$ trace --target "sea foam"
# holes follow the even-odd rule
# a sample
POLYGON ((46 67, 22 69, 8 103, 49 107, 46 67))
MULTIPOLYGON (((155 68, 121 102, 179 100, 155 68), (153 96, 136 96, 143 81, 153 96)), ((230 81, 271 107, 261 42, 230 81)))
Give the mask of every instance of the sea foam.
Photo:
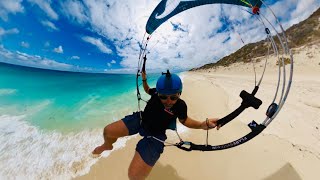
MULTIPOLYGON (((0 118, 0 173, 0 179, 70 179, 77 176, 82 175, 88 172, 90 168, 99 158, 93 157, 91 153, 94 148, 103 142, 101 129, 97 129, 82 131, 78 133, 72 133, 64 134, 53 131, 44 131, 40 130, 36 127, 31 125, 24 121, 25 115, 17 116, 1 115, 0 118)), ((126 138, 121 138, 116 144, 115 142, 114 150, 121 148, 125 146, 126 138)), ((108 156, 110 152, 102 153, 104 157, 108 156)))

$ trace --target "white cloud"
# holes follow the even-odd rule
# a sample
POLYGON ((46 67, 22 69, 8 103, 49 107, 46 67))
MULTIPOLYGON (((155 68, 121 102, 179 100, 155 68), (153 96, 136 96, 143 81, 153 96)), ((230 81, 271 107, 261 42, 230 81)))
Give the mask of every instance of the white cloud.
POLYGON ((44 60, 40 61, 41 62, 41 66, 44 67, 46 67, 52 69, 59 69, 57 70, 66 69, 71 69, 72 67, 73 66, 65 63, 61 63, 53 60, 47 59, 42 59, 44 60))
POLYGON ((44 26, 56 31, 59 31, 59 29, 55 26, 56 25, 51 22, 46 20, 42 21, 41 20, 41 24, 44 26))
POLYGON ((58 20, 59 18, 58 14, 52 9, 51 4, 51 0, 28 0, 30 3, 35 4, 42 10, 47 14, 47 16, 54 20, 58 20))
POLYGON ((71 58, 73 61, 73 59, 77 60, 81 58, 78 56, 72 56, 71 58))
POLYGON ((63 53, 63 49, 61 45, 58 47, 53 49, 54 52, 61 54, 63 53))
MULTIPOLYGON (((225 48, 222 42, 226 39, 227 33, 221 34, 213 39, 208 39, 208 37, 222 26, 219 17, 221 10, 221 6, 217 5, 210 5, 191 9, 178 15, 162 25, 153 36, 148 46, 151 50, 149 55, 148 68, 156 70, 160 68, 177 68, 186 69, 206 63, 211 62, 215 59, 234 51, 230 48, 224 51, 220 50, 225 48), (170 22, 180 25, 187 32, 179 31, 174 31, 170 22)), ((96 0, 97 1, 84 1, 83 6, 88 9, 86 15, 91 24, 92 30, 104 36, 108 39, 113 41, 117 49, 118 55, 124 57, 121 63, 123 69, 136 69, 139 50, 138 44, 142 39, 145 28, 145 24, 152 11, 156 6, 158 2, 145 0, 140 0, 132 2, 122 3, 118 1, 110 0, 108 4, 104 2, 96 0), (109 23, 105 23, 107 19, 113 19, 109 23)), ((245 12, 235 9, 235 13, 241 13, 241 17, 245 12)), ((242 47, 241 43, 236 48, 242 47)), ((232 9, 229 5, 228 10, 232 9)), ((242 18, 248 18, 248 15, 242 18)), ((233 16, 238 17, 239 15, 233 16)))
POLYGON ((62 63, 50 59, 39 57, 41 56, 35 55, 30 55, 22 52, 16 51, 18 52, 12 52, 2 47, 0 47, 0 61, 7 63, 16 64, 25 66, 29 66, 33 67, 49 69, 64 70, 72 70, 73 68, 73 66, 68 64, 62 63))
POLYGON ((29 48, 30 46, 31 45, 27 42, 22 41, 20 44, 22 47, 29 48))
POLYGON ((290 14, 291 15, 290 20, 289 26, 293 26, 292 25, 297 23, 307 18, 310 14, 311 13, 315 11, 316 9, 320 7, 320 0, 307 0, 301 1, 297 0, 296 7, 290 14))
MULTIPOLYGON (((220 5, 208 5, 191 9, 174 17, 167 22, 161 25, 161 26, 153 35, 148 47, 152 49, 148 55, 148 69, 155 71, 161 69, 161 70, 169 68, 172 69, 186 69, 201 65, 212 61, 218 57, 226 54, 232 52, 231 47, 225 46, 223 43, 229 33, 221 33, 217 34, 216 31, 224 25, 221 23, 219 18, 222 10, 220 5), (174 31, 171 22, 174 24, 179 24, 185 31, 174 31), (214 34, 215 34, 214 38, 208 38, 214 34)), ((132 68, 136 68, 137 58, 138 54, 137 50, 127 46, 127 49, 119 50, 126 58, 121 63, 122 67, 132 68)), ((229 5, 228 10, 232 10, 229 5)))
POLYGON ((6 35, 14 34, 18 34, 19 32, 20 31, 16 28, 10 29, 7 30, 0 27, 0 37, 6 35))
MULTIPOLYGON (((160 26, 153 35, 148 45, 150 52, 148 55, 148 63, 147 68, 153 70, 180 67, 178 68, 187 69, 209 63, 214 62, 244 46, 241 39, 243 39, 245 44, 258 41, 265 38, 264 26, 254 17, 243 9, 243 7, 228 5, 219 5, 206 5, 190 9, 175 16, 160 26), (178 31, 174 31, 170 22, 181 25, 187 32, 178 31), (223 31, 219 31, 224 26, 229 27, 223 31), (228 19, 227 24, 224 19, 228 19)), ((295 22, 299 22, 311 14, 315 9, 319 8, 319 1, 313 0, 302 1, 294 0, 288 0, 280 4, 276 4, 271 7, 274 11, 281 18, 281 22, 286 29, 295 22), (300 18, 293 18, 295 14, 300 18), (305 13, 293 13, 297 11, 305 13), (300 4, 305 6, 300 8, 300 4), (307 2, 307 5, 302 4, 307 2)), ((126 46, 116 49, 124 58, 120 64, 125 68, 136 68, 136 64, 140 48, 136 48, 137 40, 142 39, 145 23, 141 30, 138 26, 132 26, 139 31, 129 31, 130 38, 130 46, 126 46)), ((135 22, 132 17, 140 17, 142 22, 146 22, 143 18, 143 12, 135 12, 135 15, 130 15, 130 12, 135 11, 133 5, 131 11, 124 11, 120 18, 127 19, 131 22, 135 22)), ((116 17, 107 17, 112 19, 118 30, 125 34, 131 27, 121 26, 116 17)), ((105 32, 113 29, 101 24, 92 21, 97 29, 105 33, 106 37, 113 33, 105 32)), ((118 47, 124 44, 126 36, 118 35, 117 38, 118 47)), ((261 14, 271 19, 272 12, 266 12, 265 7, 262 7, 261 14)), ((101 18, 105 14, 103 10, 101 10, 101 18)), ((146 9, 152 9, 156 6, 152 7, 146 6, 146 9)), ((274 17, 270 22, 275 23, 274 17)), ((116 31, 116 35, 122 33, 116 31)), ((139 25, 139 22, 134 24, 139 25)))
POLYGON ((8 14, 12 13, 13 14, 20 13, 24 12, 24 8, 21 3, 22 3, 22 0, 14 0, 16 1, 8 0, 1 0, 0 3, 0 18, 7 22, 8 18, 8 14))
POLYGON ((0 57, 4 57, 5 58, 0 58, 0 60, 8 60, 13 59, 14 54, 10 51, 6 50, 3 46, 4 45, 0 45, 0 57))
POLYGON ((34 56, 35 57, 28 55, 28 54, 17 51, 15 55, 17 56, 19 60, 26 60, 27 61, 33 59, 39 59, 37 56, 34 56))
POLYGON ((85 6, 83 6, 83 5, 80 1, 76 0, 67 0, 61 5, 62 11, 67 17, 73 21, 78 22, 76 23, 82 24, 88 22, 89 18, 87 15, 87 10, 85 6))
POLYGON ((112 62, 107 63, 107 66, 110 67, 113 65, 111 64, 116 64, 116 61, 114 60, 110 61, 112 62))
POLYGON ((16 64, 24 66, 28 66, 33 67, 47 69, 59 70, 72 71, 91 72, 95 71, 95 70, 89 67, 84 67, 74 66, 69 64, 58 62, 54 60, 39 56, 40 55, 32 55, 25 53, 17 51, 18 52, 12 52, 6 49, 2 46, 0 46, 0 61, 3 62, 12 64, 16 64))
POLYGON ((82 40, 91 44, 97 47, 100 51, 104 53, 111 54, 112 52, 112 50, 105 44, 103 42, 100 38, 96 38, 87 36, 83 36, 85 37, 82 37, 82 40))
MULTIPOLYGON (((245 45, 240 41, 243 39, 245 44, 258 41, 265 38, 264 28, 259 21, 243 9, 250 10, 240 6, 224 5, 215 4, 196 7, 183 12, 173 17, 159 27, 152 37, 148 45, 149 50, 147 66, 148 70, 155 70, 162 71, 168 68, 177 68, 186 69, 198 66, 215 61, 222 57, 235 51, 245 45), (178 24, 184 31, 174 31, 172 24, 178 24)), ((119 62, 122 67, 122 71, 135 71, 137 67, 137 63, 139 52, 139 44, 145 32, 145 26, 149 16, 160 1, 141 0, 129 1, 110 0, 106 1, 102 0, 86 0, 82 1, 72 0, 67 0, 59 3, 59 11, 70 20, 99 35, 100 38, 86 36, 81 39, 95 46, 102 52, 109 54, 113 53, 109 45, 102 40, 112 41, 118 55, 124 58, 119 62)), ((304 19, 320 6, 319 0, 283 0, 276 2, 270 6, 278 17, 285 28, 304 19)), ((56 20, 60 17, 51 7, 52 0, 27 0, 40 7, 52 20, 56 20)), ((6 8, 5 13, 23 12, 22 1, 16 1, 20 8, 6 8)), ((271 23, 275 24, 275 20, 265 7, 261 7, 261 14, 270 19, 271 23)), ((0 36, 9 32, 0 28, 0 36)), ((54 52, 63 53, 62 45, 54 52)), ((45 25, 53 29, 57 27, 49 23, 45 25)), ((3 2, 13 2, 9 0, 0 0, 3 8, 3 2)), ((113 60, 106 65, 112 67, 113 60)))

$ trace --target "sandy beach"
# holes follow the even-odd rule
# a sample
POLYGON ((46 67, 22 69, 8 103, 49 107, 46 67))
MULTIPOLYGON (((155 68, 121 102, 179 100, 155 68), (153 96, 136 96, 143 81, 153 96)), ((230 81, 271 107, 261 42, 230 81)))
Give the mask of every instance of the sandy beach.
MULTIPOLYGON (((320 43, 293 50, 295 60, 293 83, 287 100, 281 111, 274 121, 259 135, 249 142, 237 147, 222 151, 202 152, 198 151, 186 152, 174 147, 166 147, 164 152, 147 179, 154 180, 192 180, 196 179, 207 180, 217 179, 224 180, 244 179, 249 180, 312 180, 319 179, 320 175, 320 94, 320 43)), ((254 76, 251 63, 237 63, 230 66, 216 69, 209 69, 196 72, 183 73, 184 89, 182 97, 188 105, 188 115, 193 118, 202 121, 209 117, 223 117, 231 112, 240 105, 241 101, 239 94, 242 90, 251 91, 254 86, 254 76)), ((275 58, 271 57, 268 61, 266 73, 256 97, 260 98, 264 102, 258 110, 249 108, 236 119, 219 130, 210 130, 209 135, 209 144, 213 145, 226 143, 241 137, 250 131, 246 124, 254 120, 260 124, 264 119, 266 110, 273 98, 277 81, 277 67, 275 58)), ((127 179, 127 171, 135 150, 136 144, 141 137, 136 136, 129 140, 124 148, 112 151, 108 157, 99 159, 97 163, 92 166, 89 173, 75 179, 101 179, 118 180, 127 179)), ((183 129, 181 135, 183 140, 191 141, 197 144, 206 144, 206 131, 200 130, 183 129)), ((261 74, 264 62, 262 57, 255 65, 258 79, 261 74)), ((179 142, 174 132, 168 131, 168 142, 179 142)), ((179 124, 178 131, 182 129, 179 124)))

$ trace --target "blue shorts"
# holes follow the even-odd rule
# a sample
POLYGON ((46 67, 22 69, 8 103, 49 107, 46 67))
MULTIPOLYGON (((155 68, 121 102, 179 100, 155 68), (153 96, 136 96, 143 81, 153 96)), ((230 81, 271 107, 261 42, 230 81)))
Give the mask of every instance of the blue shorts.
MULTIPOLYGON (((160 156, 163 152, 164 148, 164 144, 161 142, 151 137, 147 137, 149 136, 147 132, 143 129, 140 123, 140 114, 139 112, 135 112, 131 115, 125 116, 122 120, 125 124, 129 131, 129 135, 133 135, 139 133, 139 134, 144 137, 138 143, 136 147, 136 150, 140 155, 144 161, 144 162, 150 166, 154 166, 154 165, 160 157, 160 156)), ((165 141, 167 137, 166 136, 165 134, 161 134, 154 137, 163 140, 161 141, 165 141)))

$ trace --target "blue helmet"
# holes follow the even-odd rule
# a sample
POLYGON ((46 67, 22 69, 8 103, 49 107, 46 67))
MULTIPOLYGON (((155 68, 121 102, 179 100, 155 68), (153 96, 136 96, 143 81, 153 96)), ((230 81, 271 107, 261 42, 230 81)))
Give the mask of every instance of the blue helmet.
POLYGON ((156 85, 156 89, 159 94, 164 94, 166 95, 180 93, 182 92, 182 82, 179 76, 175 74, 170 74, 170 73, 168 70, 167 73, 163 73, 163 75, 159 77, 159 78, 156 85))

